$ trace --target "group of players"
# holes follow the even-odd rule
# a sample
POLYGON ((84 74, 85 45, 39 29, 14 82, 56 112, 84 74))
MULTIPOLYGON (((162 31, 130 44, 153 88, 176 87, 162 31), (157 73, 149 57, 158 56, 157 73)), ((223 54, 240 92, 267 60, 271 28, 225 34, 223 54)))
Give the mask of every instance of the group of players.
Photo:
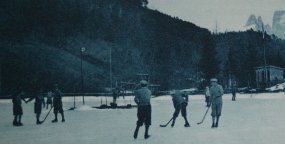
POLYGON ((29 103, 30 101, 35 100, 34 105, 34 112, 36 115, 36 124, 41 124, 44 122, 40 120, 41 111, 42 113, 42 108, 44 108, 48 109, 48 106, 51 105, 50 109, 54 108, 54 112, 55 118, 52 122, 54 123, 59 121, 58 120, 57 116, 59 112, 60 113, 62 117, 62 122, 65 122, 64 113, 62 105, 62 95, 63 95, 59 88, 57 84, 55 84, 53 89, 47 92, 46 94, 47 100, 45 104, 44 94, 43 90, 38 90, 40 91, 28 94, 26 94, 20 87, 18 90, 15 94, 12 95, 13 109, 13 113, 14 117, 13 124, 15 126, 23 126, 23 124, 21 120, 23 114, 22 101, 26 102, 24 103, 29 103), (26 101, 25 97, 29 97, 28 101, 27 99, 26 101))
MULTIPOLYGON (((25 93, 21 90, 20 90, 12 96, 14 118, 13 123, 14 126, 23 126, 21 119, 23 112, 22 105, 22 100, 27 103, 35 99, 34 108, 34 112, 36 115, 36 124, 40 124, 44 123, 40 119, 42 108, 45 108, 45 104, 47 104, 47 110, 49 105, 51 105, 51 109, 54 108, 54 115, 55 117, 52 123, 58 122, 58 113, 60 113, 62 117, 62 122, 65 122, 64 113, 62 105, 62 97, 63 95, 57 84, 55 84, 53 90, 46 92, 47 98, 47 103, 45 103, 43 90, 40 90, 38 93, 30 94, 30 98, 27 100, 24 99, 25 93)), ((135 131, 133 136, 135 140, 138 135, 139 130, 141 126, 145 125, 145 131, 144 138, 147 139, 150 137, 149 132, 149 128, 151 124, 151 97, 152 93, 148 88, 148 82, 143 79, 140 83, 140 88, 135 91, 135 95, 134 102, 138 105, 137 112, 137 121, 135 131)), ((207 87, 205 92, 207 107, 211 106, 212 112, 211 114, 212 118, 212 128, 217 128, 219 123, 219 119, 221 115, 223 102, 222 97, 224 93, 222 86, 218 84, 218 80, 215 78, 210 79, 210 87, 207 87)), ((188 95, 185 91, 175 90, 170 93, 171 94, 174 107, 175 110, 173 114, 171 127, 174 127, 176 119, 181 111, 181 114, 185 121, 184 127, 191 127, 187 119, 187 115, 188 95)))
MULTIPOLYGON (((135 93, 135 101, 138 106, 137 113, 137 118, 138 118, 135 130, 134 135, 133 134, 134 139, 137 139, 138 133, 140 128, 144 123, 145 127, 145 131, 144 138, 147 139, 150 137, 149 132, 149 128, 151 124, 151 92, 147 87, 147 81, 143 80, 141 81, 140 82, 140 87, 135 93)), ((206 88, 205 94, 206 96, 207 107, 211 106, 212 112, 211 114, 212 118, 212 124, 211 128, 217 128, 219 124, 219 119, 221 115, 222 109, 222 103, 223 105, 222 97, 224 93, 222 86, 218 84, 218 80, 216 78, 212 78, 210 81, 210 87, 206 88)), ((173 114, 171 126, 174 127, 176 118, 177 118, 181 110, 181 114, 185 121, 184 127, 190 127, 190 125, 187 119, 187 112, 186 108, 188 104, 188 95, 185 91, 175 90, 171 93, 173 103, 175 110, 173 114)))

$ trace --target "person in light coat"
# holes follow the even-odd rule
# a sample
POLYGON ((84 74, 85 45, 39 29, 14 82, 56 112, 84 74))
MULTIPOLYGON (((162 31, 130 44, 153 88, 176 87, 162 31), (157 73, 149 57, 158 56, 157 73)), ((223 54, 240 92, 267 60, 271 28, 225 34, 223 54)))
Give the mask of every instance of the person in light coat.
POLYGON ((211 115, 212 117, 212 128, 217 128, 219 123, 219 119, 221 115, 223 102, 222 97, 224 93, 222 86, 218 84, 218 80, 215 78, 213 78, 209 81, 211 81, 210 94, 210 98, 212 102, 211 107, 212 111, 211 115))
POLYGON ((211 103, 210 98, 210 90, 208 86, 207 86, 205 90, 205 97, 206 107, 210 107, 211 103))

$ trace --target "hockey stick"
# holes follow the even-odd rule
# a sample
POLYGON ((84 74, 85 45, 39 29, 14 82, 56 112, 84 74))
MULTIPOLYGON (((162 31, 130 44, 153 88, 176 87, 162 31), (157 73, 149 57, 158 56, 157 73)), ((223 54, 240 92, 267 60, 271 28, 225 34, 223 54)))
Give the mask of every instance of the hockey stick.
POLYGON ((159 126, 161 127, 167 127, 169 123, 173 120, 173 116, 167 123, 168 124, 162 125, 159 126))
POLYGON ((53 108, 52 106, 49 111, 45 117, 43 121, 40 122, 43 123, 44 123, 50 113, 53 108))
POLYGON ((199 123, 198 121, 197 125, 202 124, 210 108, 210 106, 209 106, 206 111, 206 112, 203 117, 203 118, 199 123))
POLYGON ((202 120, 196 124, 198 125, 203 123, 206 116, 213 102, 213 101, 217 98, 219 97, 215 97, 215 98, 213 98, 211 102, 209 107, 207 109, 204 115, 202 120))

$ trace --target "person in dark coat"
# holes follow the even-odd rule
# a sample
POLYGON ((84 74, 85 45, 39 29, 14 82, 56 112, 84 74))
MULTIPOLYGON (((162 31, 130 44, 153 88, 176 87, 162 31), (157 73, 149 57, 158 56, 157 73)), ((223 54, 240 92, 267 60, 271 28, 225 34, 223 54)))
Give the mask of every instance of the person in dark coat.
POLYGON ((173 103, 175 110, 173 116, 172 125, 170 126, 174 127, 176 119, 178 116, 181 110, 181 114, 185 121, 185 125, 183 126, 188 127, 190 127, 190 125, 187 119, 187 110, 186 110, 188 103, 188 94, 185 93, 187 92, 182 92, 178 90, 175 90, 173 94, 172 95, 171 94, 173 103))
POLYGON ((137 105, 138 105, 137 115, 138 119, 136 124, 136 128, 134 134, 134 139, 136 139, 138 135, 139 129, 144 123, 145 125, 145 131, 144 138, 147 139, 151 136, 148 133, 149 128, 151 124, 151 102, 150 104, 151 96, 151 92, 147 87, 148 84, 147 81, 143 80, 139 82, 141 83, 140 84, 141 88, 139 89, 135 92, 135 98, 134 100, 137 105))
POLYGON ((59 88, 58 89, 58 85, 56 83, 55 86, 53 93, 53 100, 54 112, 55 118, 56 119, 52 120, 52 123, 58 122, 58 113, 60 113, 62 117, 62 122, 65 122, 64 113, 62 103, 62 95, 63 95, 59 88))
POLYGON ((40 119, 41 111, 42 113, 42 108, 45 108, 45 102, 43 94, 43 91, 41 90, 37 93, 33 94, 31 98, 29 98, 29 101, 28 99, 27 103, 33 100, 34 99, 35 99, 34 108, 34 112, 36 115, 36 124, 42 124, 42 121, 38 120, 40 119))
POLYGON ((53 107, 52 98, 53 94, 52 91, 48 91, 47 94, 46 108, 47 110, 48 108, 48 106, 51 105, 51 109, 53 107))
POLYGON ((24 102, 28 102, 24 99, 24 93, 21 89, 19 92, 12 95, 13 109, 13 113, 14 117, 13 124, 15 126, 23 126, 22 121, 21 123, 21 118, 23 114, 22 103, 22 99, 24 102))
POLYGON ((117 99, 120 95, 120 91, 119 87, 116 87, 116 88, 112 90, 113 102, 112 101, 111 106, 115 108, 116 107, 117 107, 116 99, 117 101, 117 99))
POLYGON ((212 107, 212 114, 211 112, 212 120, 212 128, 216 128, 218 127, 219 119, 221 115, 223 102, 222 97, 224 93, 222 86, 217 83, 219 81, 215 78, 211 79, 211 85, 210 92, 212 104, 211 109, 212 107), (215 121, 216 119, 216 123, 215 121))
POLYGON ((236 101, 236 93, 237 90, 236 87, 235 83, 232 87, 231 91, 232 93, 232 101, 236 101))

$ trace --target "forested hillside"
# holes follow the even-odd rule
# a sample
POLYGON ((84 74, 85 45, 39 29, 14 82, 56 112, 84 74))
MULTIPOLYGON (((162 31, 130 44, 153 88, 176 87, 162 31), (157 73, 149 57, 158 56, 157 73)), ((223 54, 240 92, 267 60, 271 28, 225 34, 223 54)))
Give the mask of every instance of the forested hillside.
MULTIPOLYGON (((212 68, 219 77, 225 79, 230 70, 236 74, 242 83, 247 80, 246 71, 252 70, 254 66, 262 65, 261 55, 262 33, 250 31, 246 32, 237 32, 213 35, 207 30, 188 22, 169 16, 158 11, 148 9, 146 0, 45 0, 5 0, 0 2, 0 42, 2 87, 3 93, 10 93, 20 86, 27 90, 31 90, 48 87, 54 83, 59 83, 65 92, 80 92, 80 68, 81 48, 85 46, 86 50, 82 56, 83 60, 84 92, 95 92, 102 91, 104 87, 110 87, 109 70, 109 52, 112 48, 112 63, 113 81, 128 81, 135 78, 136 73, 148 73, 152 83, 160 84, 162 90, 174 88, 185 88, 195 85, 199 85, 198 81, 207 75, 211 76, 211 70, 207 70, 207 63, 201 67, 201 62, 207 56, 217 58, 216 66, 212 68), (206 55, 208 47, 213 49, 206 55), (191 81, 186 81, 185 78, 191 78, 191 81), (232 60, 227 56, 232 55, 232 60), (258 61, 250 62, 254 59, 258 61)), ((280 60, 284 61, 284 41, 271 36, 266 35, 265 44, 267 48, 269 63, 285 66, 280 60)))

